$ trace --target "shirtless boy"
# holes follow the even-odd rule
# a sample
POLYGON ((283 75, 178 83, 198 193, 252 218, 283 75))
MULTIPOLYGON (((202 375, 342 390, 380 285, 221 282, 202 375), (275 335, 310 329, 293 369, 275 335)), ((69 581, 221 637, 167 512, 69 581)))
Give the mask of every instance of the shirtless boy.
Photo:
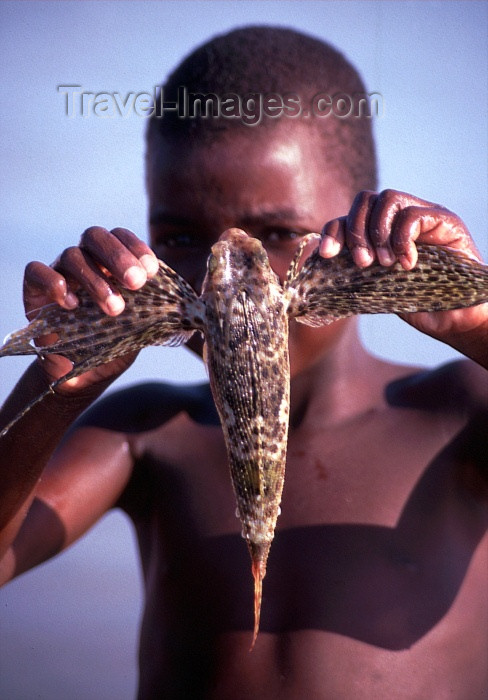
MULTIPOLYGON (((28 413, 2 441, 1 578, 6 581, 67 547, 110 508, 120 507, 132 518, 139 540, 147 596, 140 643, 140 698, 285 699, 432 699, 478 700, 488 697, 487 479, 488 304, 466 310, 404 315, 405 322, 461 351, 468 359, 431 371, 379 361, 361 347, 354 318, 317 329, 291 323, 291 413, 287 473, 280 517, 265 577, 261 630, 252 654, 252 582, 247 549, 240 535, 222 434, 207 384, 180 388, 157 383, 124 390, 91 404, 135 358, 123 357, 69 382, 28 413)), ((406 269, 415 264, 415 241, 441 244, 478 254, 462 220, 445 208, 393 190, 375 194, 375 161, 369 119, 264 118, 258 126, 248 126, 235 119, 179 119, 166 115, 151 122, 148 139, 147 182, 150 205, 150 248, 126 229, 91 228, 50 267, 36 262, 27 266, 25 282, 26 311, 52 301, 69 308, 76 304, 76 289, 86 287, 107 314, 117 315, 123 305, 100 268, 105 268, 131 289, 139 289, 156 270, 156 253, 199 289, 210 246, 227 227, 238 226, 263 241, 275 271, 283 277, 301 235, 326 228, 321 254, 332 257, 345 244, 361 268, 376 258, 386 266, 398 258, 406 269)), ((214 41, 184 62, 166 88, 186 86, 189 92, 299 94, 304 103, 317 92, 353 94, 364 89, 353 68, 329 47, 290 31, 247 28, 214 41)), ((5 423, 52 379, 66 372, 65 358, 32 363, 5 405, 0 423, 5 423)), ((195 337, 188 345, 201 353, 201 341, 195 337)))

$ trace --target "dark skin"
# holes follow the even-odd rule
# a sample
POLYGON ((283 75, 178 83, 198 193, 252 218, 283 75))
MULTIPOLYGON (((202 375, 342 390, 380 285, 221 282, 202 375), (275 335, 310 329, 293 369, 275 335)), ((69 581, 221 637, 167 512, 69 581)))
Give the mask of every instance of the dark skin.
MULTIPOLYGON (((462 311, 404 315, 406 322, 456 348, 471 359, 430 371, 383 362, 365 352, 359 340, 354 318, 317 329, 291 323, 291 415, 287 470, 282 508, 265 578, 261 631, 251 654, 252 584, 249 559, 237 519, 222 434, 207 385, 177 389, 156 383, 110 395, 72 423, 135 358, 121 358, 67 383, 27 414, 2 442, 1 577, 6 581, 66 547, 111 507, 120 506, 133 519, 139 539, 147 595, 140 651, 140 698, 327 698, 482 698, 488 686, 486 573, 488 569, 486 445, 488 308, 482 305, 462 311)), ((415 263, 415 241, 439 243, 477 254, 470 235, 458 217, 442 207, 400 192, 360 193, 355 199, 317 159, 315 133, 290 121, 265 132, 237 132, 194 150, 160 146, 149 187, 152 250, 199 288, 210 246, 229 226, 238 226, 263 240, 275 271, 283 278, 301 234, 326 227, 321 252, 329 257, 348 245, 360 267, 376 257, 385 265, 398 258, 407 269, 415 263)), ((135 290, 155 271, 153 251, 128 231, 91 228, 83 234, 80 246, 65 251, 52 268, 35 262, 25 271, 26 310, 51 300, 72 307, 78 286, 88 288, 106 313, 117 315, 117 299, 99 265, 135 290)), ((67 371, 62 357, 31 366, 3 410, 2 424, 50 380, 67 371)), ((192 348, 200 352, 202 344, 194 338, 192 348)))

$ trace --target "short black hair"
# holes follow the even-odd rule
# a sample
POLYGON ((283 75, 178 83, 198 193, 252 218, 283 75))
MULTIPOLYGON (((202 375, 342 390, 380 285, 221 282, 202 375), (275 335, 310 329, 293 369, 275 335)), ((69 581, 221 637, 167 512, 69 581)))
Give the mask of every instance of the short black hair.
MULTIPOLYGON (((338 99, 344 97, 356 100, 357 96, 366 95, 365 86, 357 70, 339 51, 326 42, 289 28, 266 26, 246 26, 215 37, 192 52, 171 73, 162 87, 164 103, 176 103, 181 97, 183 88, 187 96, 214 95, 219 99, 228 94, 243 97, 251 95, 296 95, 301 105, 310 105, 316 95, 325 95, 338 99)), ((377 183, 376 159, 371 116, 367 106, 345 117, 330 113, 326 116, 292 116, 301 123, 309 125, 324 137, 324 158, 354 194, 361 189, 376 189, 377 183)), ((155 112, 149 122, 147 134, 148 157, 156 147, 159 139, 193 145, 209 143, 233 129, 252 131, 257 125, 251 126, 236 118, 205 116, 204 110, 194 109, 191 118, 168 110, 161 111, 161 104, 158 100, 155 112)), ((259 127, 269 128, 285 117, 267 117, 260 120, 259 127)))

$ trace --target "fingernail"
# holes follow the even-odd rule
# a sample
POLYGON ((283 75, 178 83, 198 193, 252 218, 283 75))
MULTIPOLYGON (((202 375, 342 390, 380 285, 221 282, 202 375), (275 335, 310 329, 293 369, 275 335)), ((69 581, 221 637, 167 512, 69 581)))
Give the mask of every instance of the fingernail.
POLYGON ((145 254, 140 257, 140 262, 144 267, 147 273, 152 276, 156 274, 158 270, 159 266, 157 259, 153 256, 149 254, 145 254))
POLYGON ((410 256, 406 254, 398 255, 398 259, 400 263, 404 270, 409 271, 415 267, 416 261, 416 259, 412 260, 410 256))
POLYGON ((320 246, 320 254, 325 257, 332 257, 336 255, 340 252, 340 243, 334 238, 326 234, 322 239, 320 246))
POLYGON ((65 296, 64 300, 64 304, 67 309, 73 309, 77 307, 78 305, 78 299, 75 294, 69 291, 68 291, 65 296))
POLYGON ((111 313, 115 315, 120 313, 124 309, 125 305, 124 301, 119 295, 111 294, 106 301, 106 305, 111 313))
POLYGON ((124 282, 129 288, 133 288, 135 289, 140 287, 146 282, 147 276, 145 271, 141 267, 135 266, 130 266, 126 271, 124 275, 124 282))
POLYGON ((368 248, 362 247, 357 247, 352 250, 354 259, 357 265, 361 267, 365 267, 369 265, 373 262, 373 256, 371 252, 368 248))
POLYGON ((391 251, 387 248, 383 247, 376 248, 376 253, 379 261, 381 265, 386 266, 390 266, 396 261, 391 251))

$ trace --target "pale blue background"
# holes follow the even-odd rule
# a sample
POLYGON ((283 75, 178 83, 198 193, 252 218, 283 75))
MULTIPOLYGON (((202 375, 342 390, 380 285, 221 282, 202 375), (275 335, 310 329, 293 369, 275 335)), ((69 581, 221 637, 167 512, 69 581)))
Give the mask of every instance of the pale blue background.
MULTIPOLYGON (((2 84, 0 158, 1 165, 0 336, 23 324, 20 290, 23 266, 32 258, 50 262, 89 225, 126 226, 144 236, 146 231, 146 203, 143 185, 143 120, 132 113, 128 118, 67 118, 57 84, 81 84, 85 91, 119 93, 151 91, 184 54, 211 35, 245 23, 273 23, 301 29, 333 41, 361 68, 369 90, 383 93, 386 114, 375 122, 381 166, 381 186, 406 190, 450 207, 464 218, 487 258, 487 3, 475 2, 102 2, 0 2, 2 84)), ((10 700, 65 700, 124 700, 133 697, 136 680, 136 641, 140 602, 139 578, 131 529, 120 514, 110 515, 84 539, 60 558, 22 577, 0 593, 0 696, 10 700)), ((379 317, 362 322, 364 341, 374 352, 398 361, 431 365, 456 357, 453 351, 412 331, 394 317, 379 317)), ((118 385, 154 376, 182 382, 206 377, 200 362, 182 349, 150 349, 118 385)), ((0 399, 10 390, 26 361, 15 357, 0 360, 0 399)))

